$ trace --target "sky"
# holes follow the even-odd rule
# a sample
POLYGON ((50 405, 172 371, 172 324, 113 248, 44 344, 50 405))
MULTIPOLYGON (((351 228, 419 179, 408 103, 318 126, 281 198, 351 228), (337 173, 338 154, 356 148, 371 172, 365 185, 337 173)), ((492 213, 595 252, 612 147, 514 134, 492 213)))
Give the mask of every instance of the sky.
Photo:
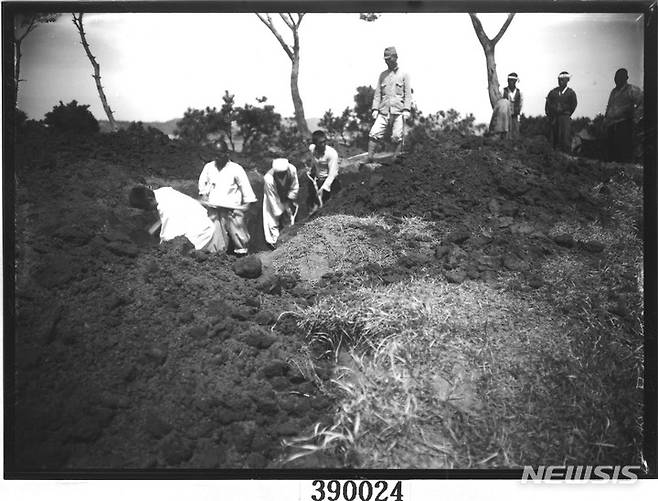
MULTIPOLYGON (((100 66, 103 86, 116 120, 164 121, 182 116, 186 108, 220 107, 225 89, 234 94, 237 105, 256 104, 256 97, 265 96, 282 116, 293 116, 293 107, 290 92, 290 61, 270 31, 251 13, 89 13, 84 18, 87 39, 100 66)), ((397 48, 400 68, 409 74, 416 104, 426 114, 453 108, 464 114, 473 112, 478 122, 489 122, 491 111, 488 96, 484 53, 466 13, 387 13, 371 24, 360 20, 357 13, 307 13, 300 26, 301 56, 299 86, 307 118, 322 116, 330 108, 337 114, 352 103, 357 86, 374 84, 380 71, 384 70, 383 49, 391 44, 397 48)), ((557 74, 565 69, 572 74, 571 87, 576 91, 579 103, 574 116, 593 116, 604 111, 617 68, 628 68, 630 82, 643 87, 643 17, 639 14, 518 13, 495 49, 499 81, 504 88, 508 72, 518 72, 527 115, 543 114, 546 93, 557 84, 557 74)), ((69 14, 64 14, 54 23, 41 25, 27 37, 23 45, 19 107, 31 118, 40 119, 60 101, 87 104, 97 119, 106 119, 92 76, 92 70, 69 14)), ((506 18, 506 13, 480 14, 486 32, 492 39, 506 18)), ((279 21, 282 35, 291 42, 290 31, 279 21)))

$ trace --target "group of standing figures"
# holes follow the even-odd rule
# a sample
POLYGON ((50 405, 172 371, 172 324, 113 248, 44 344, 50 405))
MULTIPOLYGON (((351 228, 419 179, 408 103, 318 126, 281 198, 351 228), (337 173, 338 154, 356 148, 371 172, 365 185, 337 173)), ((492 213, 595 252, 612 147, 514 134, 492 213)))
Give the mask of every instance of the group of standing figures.
MULTIPOLYGON (((384 52, 384 59, 387 69, 380 74, 376 83, 372 109, 374 122, 369 135, 368 160, 372 162, 377 142, 382 139, 387 128, 391 128, 391 140, 396 145, 394 159, 401 155, 404 142, 405 125, 410 115, 412 95, 409 74, 399 69, 396 47, 387 47, 384 52)), ((602 126, 607 160, 612 161, 629 162, 633 160, 633 132, 643 115, 643 91, 636 86, 628 83, 628 70, 621 68, 616 71, 614 78, 615 86, 610 93, 602 126)), ((572 76, 564 70, 557 77, 558 86, 552 89, 546 97, 544 110, 550 124, 549 137, 554 148, 570 154, 572 137, 571 118, 578 104, 576 93, 569 85, 572 76)), ((513 139, 519 136, 519 124, 524 102, 522 92, 517 86, 519 79, 517 72, 511 72, 507 78, 508 85, 504 88, 500 99, 495 103, 489 132, 513 139)))
MULTIPOLYGON (((636 86, 628 83, 628 71, 623 68, 616 71, 614 78, 615 86, 610 93, 602 125, 606 161, 632 162, 634 146, 633 132, 640 122, 643 114, 643 91, 636 86)), ((578 104, 576 92, 568 85, 572 75, 563 70, 558 76, 558 85, 547 94, 545 105, 545 112, 550 124, 549 134, 551 143, 555 148, 567 153, 571 152, 572 133, 571 128, 571 118, 578 104)), ((519 119, 523 105, 523 98, 521 92, 516 86, 519 75, 511 72, 508 76, 508 86, 504 89, 502 97, 495 105, 489 130, 495 134, 515 138, 519 136, 519 119)))
MULTIPOLYGON (((198 183, 199 201, 170 188, 151 189, 145 186, 137 186, 131 190, 129 200, 132 207, 159 211, 161 242, 183 235, 198 249, 212 252, 231 251, 237 255, 246 255, 250 238, 245 217, 249 206, 257 200, 244 169, 230 159, 227 151, 221 150, 214 160, 204 165, 198 183)), ((379 76, 375 86, 371 109, 374 122, 369 133, 368 162, 372 162, 377 143, 381 141, 389 128, 395 148, 393 157, 396 161, 403 152, 406 123, 410 116, 412 103, 412 91, 408 73, 399 70, 396 47, 387 47, 384 52, 384 61, 387 67, 379 76)), ((628 71, 622 68, 614 74, 615 85, 610 94, 603 122, 603 132, 608 160, 629 162, 633 157, 633 130, 642 118, 643 94, 641 89, 628 83, 628 71)), ((264 175, 262 218, 265 240, 272 249, 276 244, 282 227, 294 224, 299 208, 299 181, 297 168, 284 158, 273 159, 270 170, 264 175)), ((338 152, 327 144, 326 134, 320 130, 313 133, 309 151, 309 168, 304 171, 308 186, 308 212, 312 215, 340 189, 338 152)), ((546 97, 545 111, 550 123, 550 140, 555 148, 567 153, 571 152, 571 118, 578 104, 576 92, 568 85, 572 75, 562 71, 558 76, 558 86, 551 90, 546 97)), ((516 86, 519 80, 517 73, 509 73, 508 83, 494 107, 490 128, 491 133, 514 139, 519 137, 519 122, 524 103, 522 91, 516 86)))

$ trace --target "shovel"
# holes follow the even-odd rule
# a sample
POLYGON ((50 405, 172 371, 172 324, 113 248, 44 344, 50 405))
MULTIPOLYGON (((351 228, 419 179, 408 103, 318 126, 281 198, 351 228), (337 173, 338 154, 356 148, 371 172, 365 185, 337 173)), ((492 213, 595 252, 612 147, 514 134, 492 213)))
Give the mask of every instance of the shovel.
POLYGON ((295 219, 296 219, 299 207, 297 204, 293 204, 294 208, 294 212, 292 209, 290 212, 290 224, 292 227, 295 223, 295 219))
POLYGON ((320 195, 317 184, 316 180, 310 175, 308 171, 305 171, 306 175, 311 182, 312 185, 314 189, 315 195, 316 200, 319 206, 314 212, 315 212, 320 209, 323 205, 322 198, 320 195))
POLYGON ((148 233, 151 235, 152 235, 161 227, 162 223, 160 219, 157 220, 159 221, 157 221, 148 227, 147 228, 148 233))

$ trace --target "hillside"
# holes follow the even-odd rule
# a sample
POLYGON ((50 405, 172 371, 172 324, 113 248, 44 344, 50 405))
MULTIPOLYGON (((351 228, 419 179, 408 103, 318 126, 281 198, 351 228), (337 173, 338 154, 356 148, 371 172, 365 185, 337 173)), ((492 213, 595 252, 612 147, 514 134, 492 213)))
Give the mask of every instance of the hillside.
MULTIPOLYGON (((177 126, 177 122, 181 120, 181 118, 176 118, 163 122, 142 122, 144 127, 145 128, 152 127, 159 130, 168 136, 173 135, 177 126)), ((99 120, 100 132, 107 133, 112 131, 107 120, 99 120)), ((314 130, 317 129, 319 118, 309 118, 307 120, 310 130, 314 130)), ((117 121, 118 127, 121 129, 125 129, 133 122, 127 121, 117 121)))
POLYGON ((33 126, 21 133, 16 153, 16 238, 15 395, 5 397, 15 424, 15 466, 23 471, 98 468, 509 468, 527 464, 640 464, 642 392, 637 383, 642 376, 642 170, 637 166, 586 161, 554 153, 542 138, 496 142, 482 137, 438 136, 411 145, 405 161, 370 171, 343 171, 343 189, 317 215, 286 231, 276 251, 265 251, 260 230, 262 175, 269 165, 260 158, 241 157, 260 202, 250 210, 251 252, 259 256, 265 269, 258 279, 240 278, 234 271, 236 257, 195 252, 183 238, 161 245, 145 231, 155 217, 127 206, 127 191, 138 182, 173 187, 194 196, 204 152, 176 142, 126 134, 67 136, 33 126))
MULTIPOLYGON (((152 127, 159 130, 167 135, 173 135, 176 128, 176 125, 180 118, 175 118, 164 122, 142 122, 145 129, 146 128, 152 127)), ((112 131, 107 120, 99 120, 100 132, 107 133, 112 131)), ((120 129, 126 129, 132 122, 128 121, 115 121, 120 129)))

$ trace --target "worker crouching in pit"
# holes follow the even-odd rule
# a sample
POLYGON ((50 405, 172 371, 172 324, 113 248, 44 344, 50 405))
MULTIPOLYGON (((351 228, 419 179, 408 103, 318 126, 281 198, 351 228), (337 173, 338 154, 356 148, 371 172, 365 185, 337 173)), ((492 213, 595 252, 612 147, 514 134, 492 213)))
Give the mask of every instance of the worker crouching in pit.
POLYGON ((149 187, 141 185, 132 188, 129 194, 129 206, 147 211, 157 210, 159 217, 159 222, 152 226, 151 232, 155 233, 160 226, 160 242, 172 240, 180 236, 184 236, 194 245, 195 249, 214 253, 222 250, 222 239, 219 227, 209 217, 206 209, 196 200, 170 187, 164 187, 153 190, 149 187))
POLYGON ((264 239, 271 248, 275 248, 280 232, 283 228, 294 224, 298 209, 298 203, 299 183, 296 168, 285 158, 273 159, 271 169, 264 175, 263 220, 264 239))
POLYGON ((237 256, 243 256, 247 254, 250 237, 247 227, 246 212, 251 204, 257 201, 256 197, 244 169, 237 163, 230 161, 228 151, 222 150, 218 154, 215 160, 205 164, 199 179, 198 186, 201 203, 208 209, 208 214, 217 226, 217 232, 220 237, 220 250, 232 250, 237 256))

